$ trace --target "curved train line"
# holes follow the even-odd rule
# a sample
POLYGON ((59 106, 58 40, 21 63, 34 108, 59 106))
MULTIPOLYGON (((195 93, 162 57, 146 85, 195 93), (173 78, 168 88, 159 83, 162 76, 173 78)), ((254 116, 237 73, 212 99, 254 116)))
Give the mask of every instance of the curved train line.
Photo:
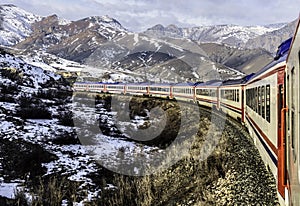
POLYGON ((274 176, 277 181, 278 196, 281 205, 300 205, 300 133, 299 129, 300 121, 300 91, 299 87, 300 79, 300 37, 299 20, 294 36, 281 44, 278 49, 276 56, 272 62, 264 67, 257 73, 241 79, 222 81, 217 80, 201 83, 159 84, 139 83, 109 83, 87 82, 75 82, 73 86, 75 91, 79 91, 122 94, 137 95, 141 95, 186 101, 198 103, 199 105, 216 109, 221 111, 236 119, 246 126, 258 149, 263 160, 274 176))

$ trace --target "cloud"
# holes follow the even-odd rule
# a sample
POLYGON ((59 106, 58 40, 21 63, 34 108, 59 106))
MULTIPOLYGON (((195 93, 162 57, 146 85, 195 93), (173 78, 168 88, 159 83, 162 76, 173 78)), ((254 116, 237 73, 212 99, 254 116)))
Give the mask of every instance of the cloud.
POLYGON ((163 0, 165 1, 157 0, 66 0, 62 1, 58 0, 17 0, 7 0, 8 3, 12 3, 28 11, 45 16, 55 13, 60 16, 67 19, 75 20, 94 15, 108 15, 118 20, 122 25, 130 30, 137 31, 142 31, 156 24, 162 24, 164 25, 175 24, 179 26, 188 26, 220 24, 259 25, 282 22, 288 22, 297 18, 299 14, 299 6, 296 0, 254 0, 250 1, 246 0, 213 0, 215 1, 207 0, 196 1, 194 0, 163 0))

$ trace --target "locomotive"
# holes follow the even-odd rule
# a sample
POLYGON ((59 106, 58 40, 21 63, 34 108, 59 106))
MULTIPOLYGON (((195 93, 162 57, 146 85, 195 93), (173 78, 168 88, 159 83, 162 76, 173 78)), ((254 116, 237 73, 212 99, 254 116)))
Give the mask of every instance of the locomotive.
POLYGON ((300 144, 300 134, 299 130, 300 120, 299 116, 300 108, 299 100, 300 96, 299 84, 300 82, 300 36, 299 19, 294 37, 285 41, 279 46, 274 60, 257 72, 241 79, 223 81, 217 80, 195 83, 161 84, 139 83, 107 83, 85 82, 75 82, 73 86, 75 91, 79 91, 109 93, 150 96, 169 99, 173 99, 197 103, 201 106, 213 108, 221 111, 236 119, 246 126, 263 160, 274 176, 277 182, 277 186, 279 201, 281 205, 300 205, 300 158, 299 154, 300 144))

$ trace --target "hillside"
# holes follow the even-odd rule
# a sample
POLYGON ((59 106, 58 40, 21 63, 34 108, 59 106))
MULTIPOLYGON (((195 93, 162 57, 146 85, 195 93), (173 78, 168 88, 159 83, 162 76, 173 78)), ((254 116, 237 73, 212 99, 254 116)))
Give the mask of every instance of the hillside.
MULTIPOLYGON (((77 197, 73 196, 72 202, 79 202, 93 198, 96 194, 98 189, 89 176, 91 174, 97 171, 97 174, 93 174, 93 178, 97 178, 98 172, 102 170, 95 164, 87 151, 80 145, 73 126, 73 117, 70 106, 72 93, 71 88, 64 79, 50 71, 46 71, 42 69, 28 64, 21 59, 14 56, 8 53, 4 50, 0 49, 0 149, 0 205, 18 205, 20 200, 24 202, 20 205, 27 205, 24 201, 29 197, 39 205, 44 204, 52 191, 48 184, 50 180, 58 190, 60 186, 55 184, 60 181, 64 186, 68 186, 67 193, 76 191, 77 197), (38 194, 40 199, 36 199, 30 194, 38 194)), ((71 201, 69 197, 56 191, 55 195, 59 195, 67 201, 71 201)), ((57 201, 62 201, 56 196, 57 201)))
POLYGON ((17 43, 23 40, 27 37, 32 33, 32 23, 39 21, 41 17, 25 11, 13 5, 0 5, 0 45, 9 46, 15 45, 17 43))
POLYGON ((254 73, 271 61, 273 60, 273 56, 270 53, 263 49, 257 48, 259 49, 239 49, 230 47, 225 45, 221 45, 212 43, 204 43, 206 44, 201 44, 201 48, 207 53, 211 60, 231 68, 235 68, 240 71, 244 73, 249 74, 254 73))
POLYGON ((0 10, 2 22, 0 29, 1 34, 0 45, 9 46, 12 52, 25 58, 27 62, 44 67, 49 70, 62 72, 67 71, 80 71, 81 80, 137 82, 143 81, 168 82, 191 81, 205 81, 214 78, 220 79, 235 78, 257 71, 271 59, 281 41, 292 34, 295 22, 258 26, 219 25, 182 28, 172 25, 165 27, 159 24, 141 33, 130 32, 115 19, 108 16, 93 16, 73 21, 64 20, 56 15, 45 17, 37 16, 11 5, 2 5, 0 10))
MULTIPOLYGON (((220 25, 204 26, 188 28, 180 28, 175 25, 170 25, 166 27, 159 24, 151 28, 147 29, 144 33, 150 36, 161 38, 165 37, 178 38, 183 38, 204 43, 212 43, 225 44, 230 46, 235 47, 243 48, 248 41, 248 48, 250 45, 250 40, 257 38, 263 35, 271 36, 273 31, 283 31, 287 24, 283 23, 281 24, 277 24, 261 26, 249 26, 227 25, 220 25)), ((251 44, 254 48, 258 48, 262 45, 255 44, 251 44)))

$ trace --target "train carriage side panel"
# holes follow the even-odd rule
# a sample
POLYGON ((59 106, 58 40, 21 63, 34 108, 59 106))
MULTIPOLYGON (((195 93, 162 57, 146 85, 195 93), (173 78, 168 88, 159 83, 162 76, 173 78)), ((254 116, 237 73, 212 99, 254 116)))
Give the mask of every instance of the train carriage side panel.
POLYGON ((285 133, 286 137, 286 141, 287 169, 287 176, 288 200, 286 197, 286 202, 291 205, 300 205, 300 152, 300 132, 299 134, 300 116, 299 114, 300 110, 300 90, 299 86, 300 80, 300 17, 298 23, 292 43, 287 60, 286 77, 286 95, 288 111, 286 114, 286 128, 285 133))
POLYGON ((195 94, 194 88, 194 84, 190 83, 177 83, 179 84, 172 85, 170 93, 170 98, 173 98, 179 100, 185 101, 194 102, 195 98, 194 92, 195 94))
POLYGON ((265 163, 270 169, 276 180, 277 178, 277 170, 278 159, 277 154, 278 150, 277 145, 277 108, 276 104, 277 98, 276 86, 277 84, 275 75, 274 75, 261 81, 251 84, 247 86, 247 105, 245 109, 246 124, 249 131, 251 137, 253 137, 254 143, 258 149, 262 158, 265 163), (264 92, 264 112, 262 112, 261 108, 262 104, 258 103, 263 99, 261 96, 262 87, 264 92))
POLYGON ((164 98, 171 98, 171 85, 169 84, 151 84, 153 85, 149 85, 149 96, 164 98))
POLYGON ((239 120, 240 121, 242 121, 242 105, 242 86, 240 85, 232 85, 230 86, 222 86, 219 88, 220 92, 220 106, 222 111, 232 117, 239 120))
POLYGON ((282 156, 281 143, 282 139, 281 134, 281 110, 284 104, 278 102, 282 101, 283 81, 283 72, 285 68, 285 57, 280 60, 272 63, 262 72, 251 80, 246 87, 246 105, 245 110, 246 126, 248 127, 250 134, 254 139, 254 141, 266 165, 268 165, 271 171, 278 182, 277 186, 281 203, 284 202, 284 186, 280 180, 281 180, 283 173, 281 173, 283 166, 282 161, 282 156))
POLYGON ((109 83, 105 84, 106 86, 106 92, 113 94, 123 94, 126 89, 126 85, 125 84, 115 83, 109 83))
POLYGON ((222 81, 220 80, 211 80, 211 81, 199 83, 195 85, 195 101, 200 105, 211 108, 215 108, 219 109, 219 100, 218 102, 219 96, 219 87, 222 83, 222 81))
POLYGON ((199 105, 200 105, 211 108, 215 107, 215 108, 219 107, 217 106, 218 100, 218 87, 214 86, 200 86, 200 85, 195 87, 195 99, 199 105))
POLYGON ((148 95, 148 83, 141 83, 137 84, 131 83, 126 85, 126 94, 137 95, 148 95))

